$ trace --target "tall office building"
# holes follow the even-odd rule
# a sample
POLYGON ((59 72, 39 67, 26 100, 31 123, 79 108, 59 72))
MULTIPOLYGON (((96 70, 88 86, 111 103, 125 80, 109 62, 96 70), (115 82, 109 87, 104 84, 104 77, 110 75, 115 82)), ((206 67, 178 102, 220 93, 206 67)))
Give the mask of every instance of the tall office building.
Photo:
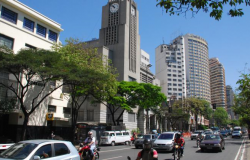
POLYGON ((155 49, 155 54, 156 76, 160 81, 161 86, 162 88, 162 92, 168 97, 168 101, 169 101, 171 97, 175 99, 181 99, 186 96, 186 92, 185 61, 185 55, 183 52, 183 38, 181 38, 169 45, 165 44, 163 44, 159 46, 155 49))
POLYGON ((229 85, 227 85, 226 88, 227 104, 227 112, 231 119, 235 119, 236 118, 233 110, 232 107, 234 104, 234 93, 231 86, 229 85))
POLYGON ((227 111, 227 103, 225 79, 225 71, 223 65, 220 63, 218 58, 213 58, 209 59, 210 76, 211 90, 211 104, 216 104, 216 107, 222 107, 226 109, 227 111))
MULTIPOLYGON (((208 44, 205 39, 204 39, 199 36, 198 36, 191 34, 187 34, 183 36, 184 41, 183 46, 185 55, 186 73, 187 98, 188 97, 192 97, 201 98, 206 100, 211 103, 210 85, 209 68, 209 61, 208 44)), ((182 37, 179 37, 173 41, 175 41, 182 37)))

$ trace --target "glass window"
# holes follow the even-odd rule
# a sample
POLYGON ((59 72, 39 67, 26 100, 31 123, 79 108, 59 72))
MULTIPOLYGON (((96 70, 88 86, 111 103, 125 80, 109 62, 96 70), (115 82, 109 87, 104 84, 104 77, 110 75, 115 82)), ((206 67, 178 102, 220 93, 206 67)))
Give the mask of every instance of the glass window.
POLYGON ((17 13, 10 10, 4 7, 2 7, 1 16, 2 18, 6 20, 15 24, 17 23, 17 16, 18 14, 17 13))
POLYGON ((135 113, 128 113, 128 122, 135 122, 135 113))
POLYGON ((63 155, 71 153, 70 152, 68 148, 65 144, 61 143, 56 143, 54 144, 55 152, 55 156, 58 156, 63 155))
POLYGON ((122 136, 122 133, 116 133, 116 136, 122 136))
POLYGON ((50 30, 49 31, 49 39, 53 41, 57 42, 57 33, 50 30))
POLYGON ((52 105, 48 105, 48 112, 51 112, 56 113, 56 106, 52 105))
POLYGON ((94 121, 94 110, 87 110, 87 121, 94 121))
POLYGON ((71 108, 65 107, 63 107, 63 113, 66 114, 71 114, 71 108))
POLYGON ((24 17, 23 26, 24 28, 29 30, 33 32, 34 30, 34 24, 36 24, 32 21, 24 17))
POLYGON ((25 42, 25 47, 32 49, 37 49, 37 47, 35 47, 26 43, 25 42))
POLYGON ((36 156, 40 156, 41 159, 44 159, 52 157, 52 151, 50 143, 49 145, 42 146, 42 147, 37 150, 35 154, 36 156))
POLYGON ((1 34, 0 35, 0 46, 5 46, 9 48, 9 49, 13 49, 13 47, 14 39, 1 34))
POLYGON ((37 25, 37 34, 41 36, 46 38, 46 33, 47 29, 44 27, 38 24, 37 25))

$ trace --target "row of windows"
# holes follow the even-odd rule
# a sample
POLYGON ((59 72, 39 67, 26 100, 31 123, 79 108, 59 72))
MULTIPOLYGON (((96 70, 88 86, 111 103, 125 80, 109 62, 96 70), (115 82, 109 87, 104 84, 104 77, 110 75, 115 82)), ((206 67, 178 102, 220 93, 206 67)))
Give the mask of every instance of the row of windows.
MULTIPOLYGON (((172 83, 168 83, 168 86, 172 86, 172 83)), ((173 83, 173 86, 177 86, 177 85, 176 83, 173 83)), ((180 86, 181 88, 182 84, 178 84, 179 87, 180 86)))
MULTIPOLYGON (((7 8, 3 7, 2 6, 1 14, 1 18, 2 18, 12 23, 17 24, 17 20, 18 14, 15 12, 7 8)), ((34 32, 35 24, 35 22, 25 17, 24 16, 23 24, 23 28, 24 28, 32 32, 34 32)), ((37 24, 36 30, 36 34, 45 38, 46 38, 47 28, 39 24, 37 24)), ((48 38, 49 40, 57 42, 58 35, 57 34, 57 33, 51 30, 49 30, 48 34, 48 38)))

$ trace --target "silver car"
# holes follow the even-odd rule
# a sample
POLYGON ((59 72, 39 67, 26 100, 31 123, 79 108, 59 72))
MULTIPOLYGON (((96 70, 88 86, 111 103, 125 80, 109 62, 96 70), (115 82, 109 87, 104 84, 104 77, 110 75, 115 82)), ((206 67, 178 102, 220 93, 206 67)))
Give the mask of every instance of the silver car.
POLYGON ((80 157, 75 147, 73 146, 71 142, 67 141, 49 140, 29 140, 25 141, 21 141, 15 144, 0 154, 0 160, 14 160, 18 159, 27 160, 38 160, 46 158, 46 159, 51 160, 60 160, 67 159, 76 160, 80 160, 80 157))
POLYGON ((154 141, 153 146, 154 149, 159 150, 171 151, 173 150, 174 140, 176 138, 176 134, 178 133, 181 134, 178 132, 164 132, 154 141))

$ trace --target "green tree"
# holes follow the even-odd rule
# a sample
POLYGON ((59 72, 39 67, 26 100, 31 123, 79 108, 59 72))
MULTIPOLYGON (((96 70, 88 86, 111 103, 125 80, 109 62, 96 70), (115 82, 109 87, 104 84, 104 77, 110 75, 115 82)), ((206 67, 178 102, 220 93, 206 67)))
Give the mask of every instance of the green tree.
POLYGON ((239 86, 237 90, 237 94, 235 96, 235 104, 233 108, 234 108, 235 113, 240 115, 241 122, 247 124, 249 129, 250 129, 250 74, 242 74, 240 79, 237 82, 238 85, 239 83, 239 86))
POLYGON ((168 14, 173 15, 187 14, 187 12, 191 12, 193 16, 199 12, 201 10, 207 13, 211 8, 210 17, 212 17, 216 20, 220 20, 222 16, 224 6, 230 6, 230 8, 228 14, 232 17, 238 17, 244 15, 243 10, 242 8, 238 8, 239 5, 244 5, 248 6, 250 5, 250 1, 248 0, 220 0, 216 1, 204 0, 191 0, 193 1, 187 0, 157 0, 157 6, 159 6, 165 9, 166 13, 170 13, 168 14))
POLYGON ((202 98, 201 102, 203 106, 202 114, 206 119, 210 120, 212 118, 213 110, 210 106, 210 103, 207 101, 203 99, 202 98))
POLYGON ((104 96, 104 94, 108 92, 111 95, 115 95, 117 87, 116 84, 116 80, 117 74, 115 74, 115 70, 106 56, 98 53, 96 48, 84 48, 84 43, 83 43, 76 39, 72 39, 67 40, 64 46, 56 45, 53 47, 55 51, 58 51, 62 58, 62 63, 65 67, 64 68, 65 71, 63 77, 64 84, 67 85, 68 90, 68 94, 64 95, 69 95, 69 99, 71 104, 71 114, 72 119, 71 123, 72 131, 72 138, 74 137, 74 133, 78 117, 78 113, 80 109, 83 105, 85 101, 97 95, 100 96, 100 95, 104 96))
POLYGON ((61 79, 59 75, 61 70, 60 61, 60 55, 56 52, 45 50, 24 49, 19 51, 17 54, 14 54, 12 50, 10 50, 5 47, 0 47, 0 71, 5 72, 11 75, 19 87, 14 87, 14 83, 10 81, 10 83, 4 83, 0 82, 0 86, 5 88, 13 94, 17 99, 17 101, 24 115, 24 121, 23 123, 21 139, 25 139, 26 131, 30 115, 37 109, 44 100, 56 90, 63 85, 58 85, 53 89, 49 89, 50 82, 59 79, 61 79))
POLYGON ((224 108, 220 107, 217 107, 213 115, 214 121, 215 119, 216 124, 218 127, 225 126, 228 124, 228 116, 227 112, 224 108))

